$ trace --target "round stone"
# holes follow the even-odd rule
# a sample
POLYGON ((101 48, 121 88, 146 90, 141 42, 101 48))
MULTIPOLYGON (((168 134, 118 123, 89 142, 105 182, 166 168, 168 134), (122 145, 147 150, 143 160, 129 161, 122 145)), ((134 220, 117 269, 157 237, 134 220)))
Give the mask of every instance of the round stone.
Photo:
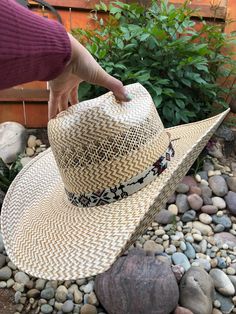
POLYGON ((180 248, 183 252, 184 251, 187 249, 186 243, 184 241, 180 241, 180 248))
POLYGON ((215 300, 214 302, 214 306, 217 308, 220 308, 221 304, 219 300, 215 300))
POLYGON ((224 215, 222 216, 214 215, 213 214, 212 219, 215 224, 219 224, 223 225, 226 229, 229 229, 230 228, 232 224, 230 218, 228 216, 224 215))
POLYGON ((27 157, 28 156, 30 157, 34 155, 34 150, 31 148, 27 147, 26 150, 27 157))
POLYGON ((172 260, 175 265, 180 265, 184 267, 185 271, 186 271, 190 268, 190 264, 187 257, 186 256, 186 255, 180 252, 177 252, 172 255, 172 260))
POLYGON ((14 277, 14 280, 19 283, 25 285, 30 281, 30 279, 29 277, 26 273, 22 272, 17 272, 14 277))
POLYGON ((88 304, 86 304, 82 306, 80 312, 80 314, 97 314, 97 308, 95 306, 88 304))
POLYGON ((12 270, 7 266, 4 267, 0 269, 0 280, 2 280, 6 281, 10 278, 12 274, 12 270))
POLYGON ((214 282, 215 288, 222 294, 226 296, 229 296, 234 295, 235 291, 234 287, 232 283, 228 277, 222 270, 218 269, 212 269, 209 273, 212 278, 214 282))
POLYGON ((41 307, 41 309, 42 313, 47 314, 54 312, 53 311, 53 307, 51 305, 47 304, 43 304, 41 307))
POLYGON ((203 239, 202 235, 197 234, 193 234, 193 237, 195 241, 199 242, 203 240, 203 239))
POLYGON ((180 213, 183 213, 187 211, 190 207, 188 202, 187 197, 185 194, 178 194, 176 198, 176 205, 178 209, 179 214, 180 213))
POLYGON ((225 230, 225 228, 223 225, 219 224, 215 225, 217 226, 213 226, 214 231, 215 233, 219 233, 225 230))
POLYGON ((7 288, 11 288, 15 283, 13 279, 11 278, 7 280, 7 288))
POLYGON ((225 196, 228 192, 228 188, 225 179, 221 176, 216 175, 209 178, 209 185, 215 195, 220 197, 225 196))
POLYGON ((43 290, 46 284, 46 280, 44 279, 37 279, 35 284, 35 288, 39 290, 43 290))
POLYGON ((20 124, 16 122, 2 122, 4 123, 0 123, 0 136, 1 140, 0 145, 0 156, 6 164, 7 163, 11 163, 15 161, 17 157, 17 155, 23 153, 25 148, 26 140, 26 131, 24 127, 20 124))
POLYGON ((193 228, 194 228, 200 231, 202 235, 204 235, 208 236, 213 234, 212 229, 209 225, 203 224, 203 223, 198 221, 194 221, 193 224, 193 228))
POLYGON ((209 215, 205 213, 201 213, 199 216, 199 220, 203 223, 206 224, 210 224, 212 221, 212 217, 209 215))
POLYGON ((6 288, 7 287, 7 283, 4 281, 0 281, 0 288, 6 288))
POLYGON ((176 188, 176 192, 178 193, 182 193, 184 194, 188 192, 189 190, 189 186, 187 184, 183 183, 179 183, 176 188))
POLYGON ((27 297, 30 298, 38 298, 40 295, 40 291, 36 289, 32 289, 27 292, 27 297))
POLYGON ((174 204, 170 204, 168 207, 168 211, 170 211, 173 215, 177 215, 178 213, 178 207, 174 204))
POLYGON ((156 222, 160 224, 169 224, 173 222, 174 215, 169 211, 164 209, 165 210, 161 210, 158 214, 156 214, 154 219, 155 221, 156 222))
POLYGON ((232 267, 228 267, 226 270, 227 274, 230 275, 235 275, 236 272, 234 268, 232 267))
POLYGON ((92 292, 94 287, 94 282, 92 281, 91 280, 88 284, 83 287, 83 291, 88 294, 92 292))
POLYGON ((227 183, 229 188, 232 192, 236 192, 236 176, 232 177, 228 177, 226 180, 227 183))
POLYGON ((201 210, 203 213, 210 214, 210 215, 213 214, 217 213, 218 209, 216 206, 210 205, 205 205, 203 206, 202 206, 201 210))
POLYGON ((215 196, 216 197, 212 197, 212 202, 214 207, 215 205, 218 209, 222 209, 226 208, 226 202, 221 197, 215 196))
POLYGON ((230 190, 226 196, 225 195, 225 200, 228 208, 234 216, 235 214, 236 216, 236 192, 231 191, 230 190))
POLYGON ((196 257, 196 253, 195 250, 192 245, 188 242, 186 242, 186 251, 185 249, 184 253, 189 259, 193 259, 196 257))
POLYGON ((187 211, 182 215, 181 220, 184 222, 189 222, 194 220, 196 216, 196 212, 193 210, 189 210, 187 211))
POLYGON ((66 287, 62 285, 61 285, 56 289, 55 298, 59 303, 64 303, 66 301, 67 297, 68 291, 66 287))
POLYGON ((201 197, 197 194, 190 194, 187 198, 189 204, 191 208, 195 210, 199 210, 202 206, 203 205, 203 201, 201 197))
POLYGON ((62 307, 62 311, 65 313, 69 313, 73 311, 74 305, 74 304, 71 300, 67 300, 63 305, 62 307))
POLYGON ((6 256, 2 254, 0 254, 0 270, 6 263, 6 256))
POLYGON ((35 147, 36 145, 36 140, 37 140, 36 136, 32 135, 30 135, 27 142, 27 146, 31 148, 35 147))
POLYGON ((200 175, 198 174, 195 175, 195 180, 199 183, 200 183, 202 179, 200 175))
POLYGON ((41 298, 48 300, 52 299, 54 297, 55 293, 54 289, 50 287, 48 288, 47 288, 41 291, 41 298))
POLYGON ((196 186, 191 186, 189 190, 189 194, 196 194, 200 196, 201 196, 202 192, 200 187, 196 186))

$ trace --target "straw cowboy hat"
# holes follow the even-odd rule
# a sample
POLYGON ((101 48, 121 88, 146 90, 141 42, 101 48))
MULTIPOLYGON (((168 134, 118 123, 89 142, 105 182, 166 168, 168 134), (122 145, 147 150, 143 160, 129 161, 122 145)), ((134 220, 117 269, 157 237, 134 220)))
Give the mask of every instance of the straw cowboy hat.
POLYGON ((137 83, 125 87, 132 96, 132 101, 120 104, 111 92, 94 99, 82 102, 67 109, 49 122, 48 131, 51 148, 40 154, 24 167, 12 184, 5 198, 2 210, 2 232, 6 250, 10 258, 18 268, 36 277, 63 280, 87 277, 106 271, 112 264, 145 230, 153 220, 154 216, 162 207, 175 190, 176 186, 191 166, 213 133, 228 113, 226 111, 214 117, 198 122, 165 129, 159 117, 151 97, 144 87, 137 83))

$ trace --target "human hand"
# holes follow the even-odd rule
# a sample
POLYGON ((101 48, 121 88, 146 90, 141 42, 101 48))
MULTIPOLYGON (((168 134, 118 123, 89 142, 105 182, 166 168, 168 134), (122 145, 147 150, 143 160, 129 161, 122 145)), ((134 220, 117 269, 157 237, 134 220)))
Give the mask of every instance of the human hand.
POLYGON ((50 95, 49 98, 49 106, 48 115, 50 119, 56 116, 58 112, 68 109, 68 101, 72 105, 79 103, 78 96, 78 90, 79 84, 83 81, 104 87, 112 91, 117 99, 121 101, 130 101, 130 96, 126 92, 122 82, 105 72, 88 51, 70 34, 68 34, 71 44, 72 53, 71 54, 71 59, 65 68, 62 74, 61 74, 55 79, 49 82, 50 95))

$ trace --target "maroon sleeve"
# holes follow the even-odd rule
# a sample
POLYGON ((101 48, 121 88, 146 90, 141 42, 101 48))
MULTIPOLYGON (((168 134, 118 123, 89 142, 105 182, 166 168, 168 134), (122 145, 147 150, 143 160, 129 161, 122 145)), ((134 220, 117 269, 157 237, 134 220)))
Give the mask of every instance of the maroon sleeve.
POLYGON ((70 60, 71 52, 71 47, 69 38, 64 27, 58 23, 36 15, 18 4, 13 0, 1 0, 0 9, 0 89, 8 88, 20 84, 36 80, 45 81, 53 79, 59 75, 63 70, 66 64, 70 60))

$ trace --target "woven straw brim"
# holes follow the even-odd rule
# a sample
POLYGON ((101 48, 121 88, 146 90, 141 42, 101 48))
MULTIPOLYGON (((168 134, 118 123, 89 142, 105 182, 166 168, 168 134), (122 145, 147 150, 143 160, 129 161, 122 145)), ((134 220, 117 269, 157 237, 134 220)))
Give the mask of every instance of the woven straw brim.
POLYGON ((177 184, 184 176, 228 111, 214 117, 200 122, 166 129, 174 140, 175 156, 171 161, 168 168, 151 184, 126 199, 107 205, 90 208, 79 208, 70 204, 65 195, 63 184, 57 169, 53 155, 50 148, 33 160, 21 171, 12 184, 6 196, 2 210, 2 232, 7 253, 12 261, 20 269, 36 277, 62 280, 84 278, 106 271, 120 254, 141 235, 153 220, 154 216, 162 207, 175 190, 177 184))

